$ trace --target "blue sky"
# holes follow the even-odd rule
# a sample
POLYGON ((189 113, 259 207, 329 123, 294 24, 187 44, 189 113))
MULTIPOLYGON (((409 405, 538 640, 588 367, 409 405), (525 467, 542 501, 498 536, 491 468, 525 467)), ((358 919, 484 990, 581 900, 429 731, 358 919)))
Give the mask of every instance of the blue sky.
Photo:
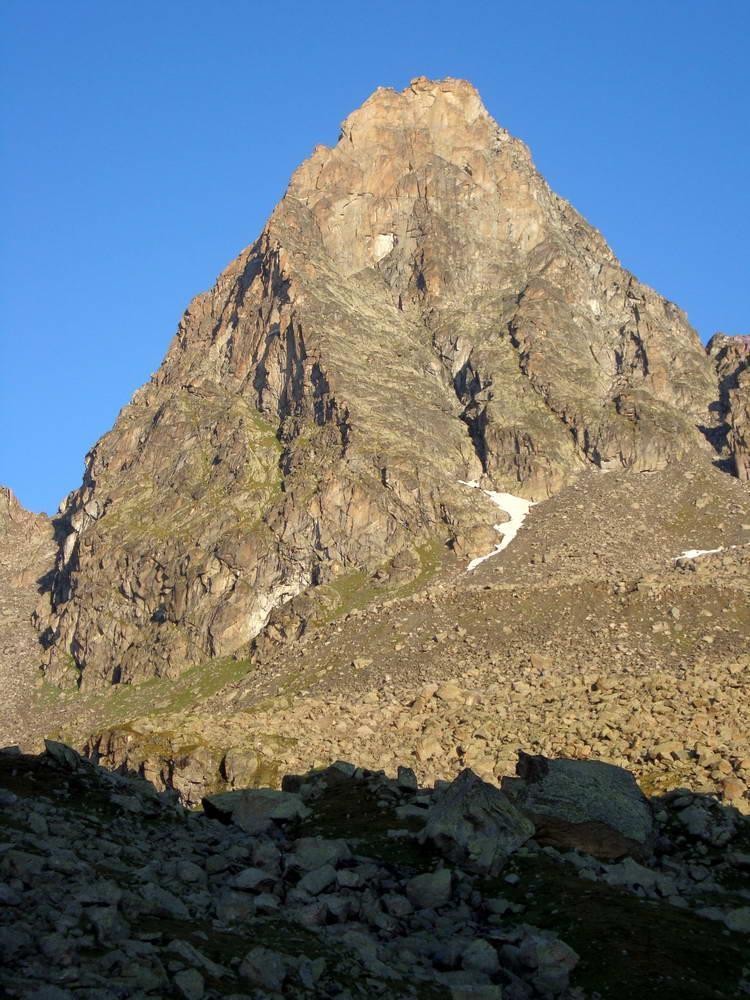
POLYGON ((478 87, 489 110, 503 126, 526 141, 547 180, 602 231, 626 267, 685 309, 705 340, 713 331, 746 332, 750 323, 747 237, 750 230, 750 69, 750 3, 745 0, 638 0, 625 4, 601 0, 352 2, 300 2, 104 0, 4 0, 0 8, 1 233, 0 238, 0 481, 12 487, 26 507, 52 512, 65 494, 80 483, 85 453, 110 426, 135 389, 158 367, 185 305, 259 232, 296 166, 318 142, 334 143, 340 121, 379 84, 403 88, 414 75, 467 77, 478 87))

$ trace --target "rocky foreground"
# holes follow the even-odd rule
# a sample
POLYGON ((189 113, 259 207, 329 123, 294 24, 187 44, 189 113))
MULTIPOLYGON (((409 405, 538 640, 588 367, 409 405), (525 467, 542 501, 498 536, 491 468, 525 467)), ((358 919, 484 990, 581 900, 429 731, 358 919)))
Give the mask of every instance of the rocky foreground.
POLYGON ((303 776, 285 776, 282 790, 251 789, 206 796, 201 811, 187 811, 172 793, 158 794, 148 782, 108 772, 52 741, 38 758, 10 749, 0 752, 0 988, 4 997, 63 998, 201 997, 408 997, 494 1000, 741 997, 750 991, 750 819, 712 797, 679 790, 648 800, 627 770, 599 762, 520 755, 515 776, 496 786, 466 769, 453 781, 420 788, 413 770, 401 766, 394 777, 341 762, 303 776))

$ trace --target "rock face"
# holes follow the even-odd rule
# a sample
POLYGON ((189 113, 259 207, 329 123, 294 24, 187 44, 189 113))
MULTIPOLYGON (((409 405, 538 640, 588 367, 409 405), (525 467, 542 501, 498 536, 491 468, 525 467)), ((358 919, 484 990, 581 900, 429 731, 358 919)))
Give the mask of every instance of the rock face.
POLYGON ((46 575, 53 569, 56 550, 53 527, 48 517, 31 513, 22 507, 10 489, 0 486, 0 731, 4 742, 11 742, 19 737, 21 726, 19 715, 21 705, 38 676, 39 649, 38 636, 30 621, 37 598, 37 591, 46 575))
POLYGON ((716 373, 682 312, 623 270, 599 233, 547 187, 522 143, 497 126, 468 82, 417 79, 403 93, 380 89, 345 121, 335 147, 319 147, 299 169, 259 239, 226 269, 212 290, 191 302, 160 370, 134 397, 89 455, 83 485, 66 500, 58 525, 62 540, 44 621, 50 678, 91 687, 157 675, 176 676, 186 665, 244 651, 275 608, 320 583, 409 563, 419 545, 433 539, 470 558, 494 545, 493 512, 482 493, 458 482, 481 479, 484 486, 542 500, 587 468, 653 470, 708 446, 697 427, 711 427, 716 373))
POLYGON ((23 507, 9 488, 0 486, 0 558, 5 578, 5 586, 23 589, 35 584, 40 576, 51 567, 53 533, 50 519, 44 514, 34 514, 23 507))
POLYGON ((708 344, 707 351, 714 362, 719 380, 719 411, 726 422, 722 427, 734 472, 742 482, 750 480, 750 336, 728 336, 717 332, 708 344))

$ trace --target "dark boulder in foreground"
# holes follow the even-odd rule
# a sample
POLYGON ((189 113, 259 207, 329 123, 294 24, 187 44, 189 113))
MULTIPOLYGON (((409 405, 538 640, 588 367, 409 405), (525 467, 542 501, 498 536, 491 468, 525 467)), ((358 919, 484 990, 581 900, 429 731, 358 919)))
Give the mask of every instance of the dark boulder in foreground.
POLYGON ((515 806, 503 791, 479 778, 469 769, 464 769, 430 809, 421 837, 422 842, 431 842, 448 858, 472 871, 496 875, 509 856, 533 836, 535 827, 515 806))
POLYGON ((503 789, 512 796, 516 804, 534 823, 537 842, 561 849, 577 849, 599 859, 612 860, 628 855, 639 859, 648 853, 653 839, 654 821, 652 808, 629 771, 601 761, 554 759, 529 755, 520 751, 516 778, 503 779, 503 789))

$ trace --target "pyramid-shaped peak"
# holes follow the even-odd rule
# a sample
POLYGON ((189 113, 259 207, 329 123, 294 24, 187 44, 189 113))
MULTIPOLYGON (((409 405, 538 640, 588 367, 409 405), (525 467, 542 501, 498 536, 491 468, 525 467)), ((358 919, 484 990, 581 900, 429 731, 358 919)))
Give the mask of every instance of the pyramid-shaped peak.
MULTIPOLYGON (((682 313, 622 269, 601 235, 547 186, 522 143, 497 126, 470 82, 419 78, 400 91, 380 88, 346 119, 335 147, 319 147, 299 169, 261 237, 225 271, 212 291, 193 301, 157 377, 141 390, 90 454, 84 484, 66 502, 57 523, 61 541, 45 629, 56 638, 48 653, 51 679, 97 685, 164 674, 220 656, 243 655, 272 612, 295 600, 317 602, 316 588, 340 576, 419 572, 421 545, 446 545, 469 560, 486 554, 498 537, 483 492, 464 485, 481 479, 484 489, 542 501, 587 472, 652 472, 687 458, 711 462, 714 454, 698 429, 716 424, 717 380, 713 365, 682 313)), ((743 415, 737 407, 736 450, 744 446, 743 415)))

